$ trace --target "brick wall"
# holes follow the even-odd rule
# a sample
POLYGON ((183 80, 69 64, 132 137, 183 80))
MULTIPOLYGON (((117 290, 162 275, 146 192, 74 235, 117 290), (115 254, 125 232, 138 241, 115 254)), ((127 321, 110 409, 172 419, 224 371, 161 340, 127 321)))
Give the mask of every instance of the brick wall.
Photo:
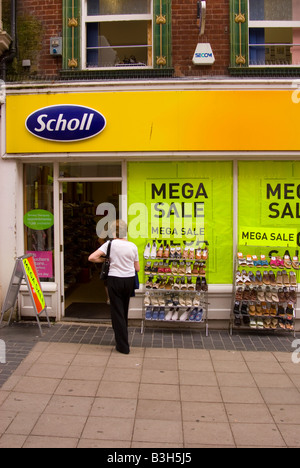
POLYGON ((52 57, 49 52, 50 50, 50 38, 53 37, 62 36, 62 0, 23 0, 18 3, 18 16, 31 16, 41 23, 42 29, 41 48, 36 57, 36 64, 33 65, 37 74, 40 75, 54 76, 58 74, 62 67, 62 60, 58 57, 52 57))
MULTIPOLYGON (((176 77, 207 76, 228 76, 228 68, 230 61, 229 4, 229 0, 207 0, 207 11, 205 35, 199 38, 199 27, 197 23, 197 0, 172 0, 172 42, 173 64, 176 77), (192 59, 198 42, 210 42, 216 59, 214 66, 193 66, 192 59)), ((54 36, 62 36, 62 0, 23 0, 18 2, 18 29, 23 18, 38 22, 41 27, 41 37, 39 43, 39 50, 36 50, 36 42, 28 45, 26 50, 19 48, 18 63, 18 74, 23 72, 21 64, 23 59, 31 59, 32 65, 31 73, 40 76, 54 77, 59 75, 59 72, 62 68, 62 58, 52 57, 49 52, 50 46, 50 38, 54 36)), ((4 4, 11 1, 3 0, 4 4)))
POLYGON ((228 75, 228 67, 230 63, 230 32, 229 23, 230 17, 229 0, 207 0, 207 10, 205 34, 199 38, 199 28, 197 24, 197 0, 172 0, 172 36, 173 58, 173 65, 175 69, 176 76, 201 76, 228 75), (214 66, 193 66, 192 59, 198 42, 207 43, 211 44, 216 60, 214 66))

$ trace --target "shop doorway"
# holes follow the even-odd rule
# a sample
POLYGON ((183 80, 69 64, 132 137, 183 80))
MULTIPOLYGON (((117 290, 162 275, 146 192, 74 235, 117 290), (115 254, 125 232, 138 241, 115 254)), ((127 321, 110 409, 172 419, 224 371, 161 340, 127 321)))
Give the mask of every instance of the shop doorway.
POLYGON ((104 282, 99 280, 100 265, 88 262, 88 255, 101 246, 102 241, 98 236, 96 231, 97 223, 108 213, 104 212, 101 217, 96 214, 98 206, 103 203, 108 203, 114 205, 117 217, 119 217, 120 207, 119 203, 122 187, 121 182, 63 182, 61 186, 63 239, 62 258, 62 267, 63 287, 62 294, 64 301, 64 317, 68 320, 106 320, 110 318, 110 313, 107 292, 104 282))

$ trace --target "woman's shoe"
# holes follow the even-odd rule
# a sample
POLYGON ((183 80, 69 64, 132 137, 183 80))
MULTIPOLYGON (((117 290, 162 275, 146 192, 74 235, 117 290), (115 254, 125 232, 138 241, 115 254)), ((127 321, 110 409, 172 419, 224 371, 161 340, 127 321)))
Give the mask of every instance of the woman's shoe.
POLYGON ((151 259, 156 259, 157 247, 156 243, 154 240, 152 247, 150 257, 151 255, 151 259))
POLYGON ((178 319, 179 313, 179 309, 176 309, 176 310, 172 316, 172 321, 177 321, 178 319))
POLYGON ((144 257, 145 259, 149 259, 151 250, 151 246, 149 242, 146 246, 144 253, 144 257))

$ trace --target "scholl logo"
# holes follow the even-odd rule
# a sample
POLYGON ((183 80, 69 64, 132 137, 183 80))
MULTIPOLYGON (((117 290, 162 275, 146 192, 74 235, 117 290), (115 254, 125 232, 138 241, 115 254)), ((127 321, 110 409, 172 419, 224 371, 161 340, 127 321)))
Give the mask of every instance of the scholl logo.
POLYGON ((43 108, 36 111, 29 116, 26 121, 26 129, 35 136, 42 139, 59 142, 73 142, 88 139, 97 135, 104 130, 106 123, 105 117, 97 111, 87 107, 75 105, 56 105, 43 108))

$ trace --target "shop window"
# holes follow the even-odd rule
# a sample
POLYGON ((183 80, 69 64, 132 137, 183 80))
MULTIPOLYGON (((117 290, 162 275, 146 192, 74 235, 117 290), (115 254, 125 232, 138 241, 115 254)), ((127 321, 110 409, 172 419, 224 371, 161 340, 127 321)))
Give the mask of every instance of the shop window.
POLYGON ((24 164, 24 229, 25 253, 32 253, 35 259, 38 272, 41 281, 54 281, 54 238, 53 195, 53 170, 52 165, 24 164))
POLYGON ((107 0, 86 0, 84 4, 85 10, 83 16, 85 27, 85 33, 86 41, 85 50, 86 54, 85 61, 86 68, 134 67, 143 67, 147 66, 152 67, 152 20, 153 16, 152 11, 152 0, 119 0, 115 1, 107 0))
POLYGON ((232 67, 239 68, 262 68, 271 70, 275 68, 288 69, 300 67, 300 5, 299 0, 244 0, 238 1, 232 0, 231 5, 232 9, 231 13, 232 47, 232 67))
POLYGON ((129 237, 138 247, 140 259, 144 258, 144 252, 147 242, 168 245, 198 248, 208 243, 210 252, 208 277, 211 284, 228 284, 232 282, 233 221, 233 171, 232 162, 183 162, 136 162, 128 163, 128 215, 129 237))

